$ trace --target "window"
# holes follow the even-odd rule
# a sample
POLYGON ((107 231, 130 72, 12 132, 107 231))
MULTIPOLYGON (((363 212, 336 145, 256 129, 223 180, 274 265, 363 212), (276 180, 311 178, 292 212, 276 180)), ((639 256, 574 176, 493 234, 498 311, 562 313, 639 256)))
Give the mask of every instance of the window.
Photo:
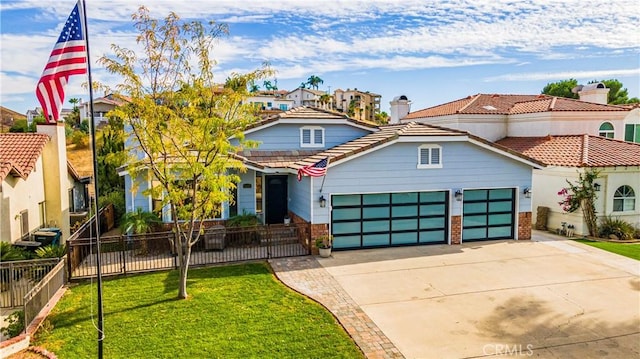
POLYGON ((617 212, 628 211, 635 211, 635 194, 632 188, 627 185, 625 185, 618 188, 614 193, 613 210, 617 212))
POLYGON ((625 141, 629 142, 640 143, 640 124, 626 124, 625 127, 625 141))
POLYGON ((300 142, 301 147, 324 147, 324 129, 320 127, 311 127, 307 126, 300 129, 300 136, 301 144, 300 142))
POLYGON ((255 182, 255 188, 256 208, 256 212, 257 214, 262 213, 263 209, 262 204, 262 174, 260 173, 256 173, 255 182))
POLYGON ((71 212, 75 212, 75 195, 74 190, 73 188, 68 190, 69 204, 69 211, 71 212))
POLYGON ((279 107, 279 109, 283 111, 287 111, 288 109, 288 105, 286 104, 280 104, 279 107))
POLYGON ((609 138, 614 138, 614 128, 612 124, 608 122, 605 122, 600 126, 599 131, 599 136, 609 138))
POLYGON ((45 202, 43 201, 38 204, 39 209, 40 223, 41 227, 46 227, 46 211, 45 202))
POLYGON ((441 146, 435 145, 423 145, 418 148, 418 163, 417 168, 442 168, 442 155, 441 146))
POLYGON ((28 236, 29 232, 29 231, 28 210, 21 211, 19 215, 20 217, 21 233, 21 237, 23 237, 28 236))

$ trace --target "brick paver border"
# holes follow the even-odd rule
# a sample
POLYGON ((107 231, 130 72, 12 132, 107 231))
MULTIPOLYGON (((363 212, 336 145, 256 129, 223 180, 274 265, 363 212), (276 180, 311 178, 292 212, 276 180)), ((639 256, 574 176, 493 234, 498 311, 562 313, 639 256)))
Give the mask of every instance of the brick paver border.
POLYGON ((313 256, 302 257, 280 258, 268 260, 271 266, 279 280, 292 289, 317 301, 331 311, 360 348, 367 358, 405 358, 402 354, 389 339, 343 289, 339 284, 317 261, 313 256))

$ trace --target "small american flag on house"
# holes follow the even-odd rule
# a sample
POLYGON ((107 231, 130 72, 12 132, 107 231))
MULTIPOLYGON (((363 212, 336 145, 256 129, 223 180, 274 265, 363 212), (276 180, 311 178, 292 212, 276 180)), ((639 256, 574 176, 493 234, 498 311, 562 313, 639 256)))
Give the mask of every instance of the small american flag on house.
POLYGON ((64 100, 65 94, 64 90, 70 75, 79 75, 87 73, 87 51, 82 28, 82 18, 80 14, 78 3, 77 3, 67 20, 57 41, 52 51, 36 88, 36 95, 42 107, 45 118, 47 122, 55 122, 59 120, 60 114, 64 100))
POLYGON ((313 164, 302 167, 298 169, 297 176, 298 181, 302 181, 302 176, 306 174, 307 175, 313 177, 318 177, 326 175, 328 163, 328 157, 327 157, 313 164))

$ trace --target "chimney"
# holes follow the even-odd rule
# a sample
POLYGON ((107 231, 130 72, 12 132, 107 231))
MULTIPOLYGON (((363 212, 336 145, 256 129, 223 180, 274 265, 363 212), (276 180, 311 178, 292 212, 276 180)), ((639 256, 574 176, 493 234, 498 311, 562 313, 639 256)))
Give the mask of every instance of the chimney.
POLYGON ((62 240, 66 241, 70 235, 69 198, 68 191, 70 187, 68 176, 65 133, 65 126, 64 122, 59 122, 55 124, 37 124, 37 132, 48 135, 51 139, 45 146, 42 159, 45 194, 46 216, 46 222, 48 226, 61 228, 62 234, 62 240))
POLYGON ((608 101, 608 94, 610 89, 606 87, 603 83, 594 83, 586 85, 580 85, 573 88, 571 92, 578 93, 580 101, 601 104, 607 105, 608 101))
POLYGON ((409 114, 410 110, 410 105, 411 103, 405 95, 401 95, 394 98, 390 103, 391 106, 390 111, 390 120, 389 124, 398 124, 402 118, 409 114))

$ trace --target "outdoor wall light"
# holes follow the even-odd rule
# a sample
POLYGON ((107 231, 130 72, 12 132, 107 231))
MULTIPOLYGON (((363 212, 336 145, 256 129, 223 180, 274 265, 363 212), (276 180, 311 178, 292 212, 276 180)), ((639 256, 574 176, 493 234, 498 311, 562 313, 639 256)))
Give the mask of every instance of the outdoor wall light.
POLYGON ((459 188, 457 191, 456 189, 455 196, 454 194, 456 200, 459 201, 461 201, 463 196, 462 193, 462 192, 459 188))
POLYGON ((594 183, 593 186, 595 191, 598 192, 600 191, 601 187, 602 186, 598 183, 594 183))
POLYGON ((326 200, 322 194, 321 197, 319 199, 319 203, 321 208, 325 208, 326 206, 326 200))
POLYGON ((531 196, 531 189, 527 187, 525 187, 523 191, 523 193, 525 198, 530 198, 531 196))

